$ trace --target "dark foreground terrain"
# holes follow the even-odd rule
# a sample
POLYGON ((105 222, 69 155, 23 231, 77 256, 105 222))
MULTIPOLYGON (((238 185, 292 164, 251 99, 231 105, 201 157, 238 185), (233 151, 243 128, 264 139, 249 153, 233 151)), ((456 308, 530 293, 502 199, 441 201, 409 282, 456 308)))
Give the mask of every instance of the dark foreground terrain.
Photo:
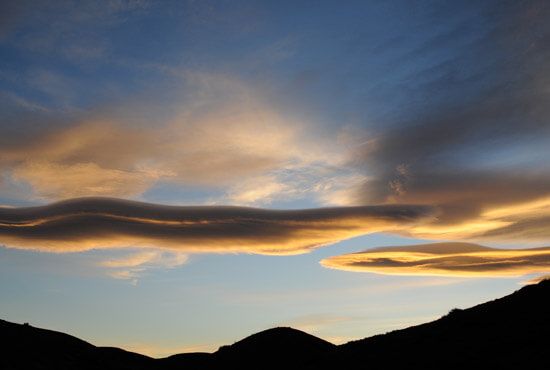
POLYGON ((464 310, 455 310, 436 321, 337 346, 303 332, 289 328, 276 328, 257 333, 231 345, 222 347, 215 353, 196 353, 180 354, 162 359, 155 359, 116 348, 98 347, 66 334, 0 320, 0 333, 3 343, 0 350, 0 369, 58 369, 234 369, 353 369, 451 369, 477 368, 550 369, 550 305, 550 281, 546 280, 534 285, 527 286, 508 296, 464 310))

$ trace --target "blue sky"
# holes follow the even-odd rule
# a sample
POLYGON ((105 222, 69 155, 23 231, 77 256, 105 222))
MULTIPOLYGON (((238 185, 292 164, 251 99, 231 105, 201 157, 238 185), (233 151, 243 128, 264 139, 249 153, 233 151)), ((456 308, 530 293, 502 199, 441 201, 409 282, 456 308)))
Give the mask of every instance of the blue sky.
MULTIPOLYGON (((158 356, 189 350, 209 350, 274 325, 292 325, 338 343, 432 319, 457 306, 463 307, 513 291, 524 281, 549 271, 548 253, 481 251, 480 268, 464 267, 465 250, 455 259, 450 242, 468 242, 510 250, 549 246, 550 197, 548 81, 550 28, 546 25, 550 8, 545 2, 359 1, 287 1, 109 1, 3 2, 0 6, 0 207, 0 289, 2 318, 65 331, 100 345, 115 345, 158 356), (402 246, 408 262, 419 254, 411 245, 441 241, 441 252, 457 274, 433 265, 432 270, 381 270, 370 259, 324 268, 319 261, 377 247, 402 246), (162 225, 152 235, 141 235, 139 228, 163 224, 168 216, 156 204, 205 207, 203 224, 217 223, 224 205, 280 210, 255 219, 243 216, 247 211, 239 208, 223 227, 213 226, 212 235, 190 228, 193 238, 162 225), (120 226, 120 204, 72 203, 61 211, 62 225, 46 218, 49 232, 33 228, 44 220, 42 211, 20 207, 44 206, 52 213, 58 200, 91 196, 126 199, 154 204, 132 208, 130 226, 120 226), (337 207, 297 226, 290 210, 337 207), (74 213, 88 214, 95 206, 107 220, 73 220, 74 213), (29 222, 29 232, 9 226, 13 222, 29 222), (504 260, 509 264, 497 272, 488 267, 504 260)), ((399 256, 383 254, 394 263, 403 263, 399 256)))

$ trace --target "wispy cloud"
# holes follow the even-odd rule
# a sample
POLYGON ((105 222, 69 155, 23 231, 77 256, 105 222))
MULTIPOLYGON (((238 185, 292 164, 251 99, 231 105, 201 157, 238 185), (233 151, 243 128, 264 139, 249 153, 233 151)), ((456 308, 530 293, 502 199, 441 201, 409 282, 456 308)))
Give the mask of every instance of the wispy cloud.
MULTIPOLYGON (((188 90, 174 92, 177 102, 135 102, 123 101, 116 109, 98 108, 91 111, 79 111, 62 114, 58 111, 39 112, 8 106, 9 118, 1 126, 0 170, 13 181, 34 190, 26 197, 50 200, 84 196, 136 197, 160 183, 196 186, 215 189, 221 194, 224 201, 239 205, 266 204, 283 197, 306 197, 321 198, 323 194, 314 187, 322 178, 336 181, 349 175, 341 166, 345 158, 338 143, 332 143, 328 136, 317 135, 310 122, 305 122, 277 108, 266 99, 260 90, 238 80, 221 74, 205 73, 177 70, 178 77, 188 90), (170 114, 156 114, 159 105, 170 107, 170 114), (12 130, 12 125, 22 121, 24 128, 12 130)), ((53 92, 72 90, 53 86, 41 87, 53 92)))
POLYGON ((188 260, 188 255, 180 252, 152 250, 144 250, 135 252, 123 257, 103 260, 98 264, 106 269, 109 276, 119 279, 131 280, 133 284, 137 284, 139 277, 151 269, 164 268, 173 268, 185 264, 188 260))
POLYGON ((536 284, 540 283, 541 281, 548 280, 550 279, 550 274, 543 274, 545 275, 540 275, 522 282, 523 285, 527 285, 536 284))
POLYGON ((343 270, 395 275, 424 275, 468 277, 494 277, 519 276, 550 271, 550 247, 544 248, 522 249, 496 249, 468 243, 437 243, 431 244, 397 247, 385 247, 372 249, 362 252, 331 257, 320 261, 324 267, 343 270))
POLYGON ((348 194, 357 204, 397 204, 401 203, 428 204, 440 207, 440 213, 432 223, 410 231, 412 235, 427 238, 454 240, 493 238, 499 240, 520 239, 549 240, 550 219, 547 206, 525 212, 530 204, 548 202, 550 195, 550 172, 547 159, 549 155, 550 116, 548 83, 550 75, 545 61, 550 57, 548 19, 550 8, 544 1, 498 4, 499 12, 488 11, 494 4, 489 3, 471 8, 459 7, 467 13, 452 14, 454 7, 443 6, 432 15, 432 21, 443 26, 444 32, 429 32, 417 46, 405 37, 398 37, 390 49, 393 55, 385 70, 387 75, 402 72, 395 84, 388 87, 389 93, 404 92, 396 113, 382 117, 383 124, 371 128, 351 160, 368 178, 348 194), (508 209, 508 215, 496 213, 501 209, 508 209))
POLYGON ((292 197, 292 193, 296 191, 295 189, 277 179, 277 177, 273 175, 268 175, 246 180, 231 187, 227 194, 224 198, 228 200, 230 204, 248 205, 261 204, 268 204, 272 202, 274 198, 283 197, 287 199, 292 197))

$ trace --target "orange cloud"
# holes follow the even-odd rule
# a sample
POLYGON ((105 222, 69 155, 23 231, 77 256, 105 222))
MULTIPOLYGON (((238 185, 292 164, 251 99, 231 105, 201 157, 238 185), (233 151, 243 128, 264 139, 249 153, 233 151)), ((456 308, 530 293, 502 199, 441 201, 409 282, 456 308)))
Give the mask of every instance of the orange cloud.
POLYGON ((140 194, 149 188, 159 177, 143 171, 137 171, 102 168, 94 163, 79 163, 68 165, 63 165, 45 161, 23 162, 13 170, 13 176, 15 180, 21 180, 30 184, 32 188, 38 189, 41 196, 47 198, 55 198, 61 194, 67 197, 92 196, 96 195, 109 194, 120 196, 130 194, 140 194))
POLYGON ((550 234, 548 226, 550 225, 550 197, 545 196, 531 200, 499 204, 488 206, 477 214, 461 219, 443 223, 433 222, 413 226, 408 230, 408 234, 427 239, 452 239, 487 240, 491 239, 510 240, 518 239, 547 241, 550 234))
POLYGON ((424 275, 470 277, 487 277, 520 276, 528 274, 550 272, 550 247, 529 249, 496 249, 468 243, 436 243, 411 246, 377 248, 357 253, 331 257, 320 261, 324 267, 342 270, 394 275, 424 275))
POLYGON ((267 198, 289 191, 289 185, 284 186, 273 172, 300 169, 306 171, 313 162, 327 169, 343 157, 332 142, 307 129, 308 124, 277 109, 262 97, 262 93, 237 80, 218 75, 185 73, 184 79, 195 92, 180 99, 185 102, 173 108, 170 116, 155 117, 152 122, 141 122, 157 108, 152 104, 142 103, 138 107, 126 102, 115 113, 98 112, 67 117, 56 117, 56 123, 50 123, 47 116, 35 116, 27 119, 21 118, 25 125, 18 130, 0 128, 0 173, 18 184, 30 184, 35 197, 54 200, 85 196, 131 197, 141 194, 159 182, 208 186, 229 190, 227 199, 242 204, 259 203, 261 197, 267 198))
POLYGON ((307 252, 315 248, 367 233, 392 230, 399 230, 431 215, 430 207, 402 206, 377 206, 343 207, 296 210, 273 210, 254 208, 219 206, 202 206, 188 207, 166 206, 108 198, 80 198, 39 207, 19 208, 0 208, 0 240, 9 247, 57 252, 81 251, 100 248, 141 247, 159 247, 181 252, 201 253, 208 252, 224 253, 235 252, 269 254, 294 254, 307 252))
POLYGON ((546 280, 550 280, 550 274, 543 274, 545 275, 540 275, 523 282, 521 283, 524 285, 530 285, 537 284, 541 282, 546 280))

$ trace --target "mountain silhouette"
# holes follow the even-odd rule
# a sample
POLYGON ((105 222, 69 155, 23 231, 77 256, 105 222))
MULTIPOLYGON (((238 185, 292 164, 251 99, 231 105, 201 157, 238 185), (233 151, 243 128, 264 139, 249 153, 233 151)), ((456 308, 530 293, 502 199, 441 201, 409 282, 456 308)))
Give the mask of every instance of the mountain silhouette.
POLYGON ((432 322, 360 340, 347 343, 339 347, 338 352, 330 362, 342 366, 350 365, 359 368, 380 369, 384 367, 396 368, 447 369, 482 368, 550 369, 549 335, 550 331, 550 313, 548 304, 550 295, 550 280, 545 280, 535 285, 528 285, 510 295, 465 310, 453 309, 445 316, 432 322))
POLYGON ((22 325, 0 320, 0 334, 3 341, 0 359, 0 369, 81 369, 85 370, 98 369, 119 369, 123 370, 137 369, 148 369, 154 367, 154 359, 117 348, 107 347, 98 347, 70 335, 50 330, 35 328, 27 324, 22 325))
POLYGON ((295 329, 284 327, 279 327, 254 334, 230 346, 224 346, 214 353, 215 362, 219 365, 228 365, 232 368, 284 368, 290 365, 300 369, 312 364, 316 364, 318 359, 326 355, 337 347, 333 344, 311 335, 295 329))
POLYGON ((550 280, 545 280, 535 285, 529 285, 508 296, 464 310, 454 309, 443 317, 432 322, 336 346, 319 338, 291 328, 274 328, 254 334, 231 345, 223 346, 215 353, 192 353, 178 354, 162 359, 155 359, 116 348, 96 346, 66 334, 0 320, 0 333, 4 341, 0 362, 0 369, 85 369, 157 369, 161 370, 176 369, 335 369, 347 368, 360 369, 390 369, 397 368, 430 369, 487 368, 550 368, 550 357, 548 352, 550 321, 547 302, 550 295, 550 280))

